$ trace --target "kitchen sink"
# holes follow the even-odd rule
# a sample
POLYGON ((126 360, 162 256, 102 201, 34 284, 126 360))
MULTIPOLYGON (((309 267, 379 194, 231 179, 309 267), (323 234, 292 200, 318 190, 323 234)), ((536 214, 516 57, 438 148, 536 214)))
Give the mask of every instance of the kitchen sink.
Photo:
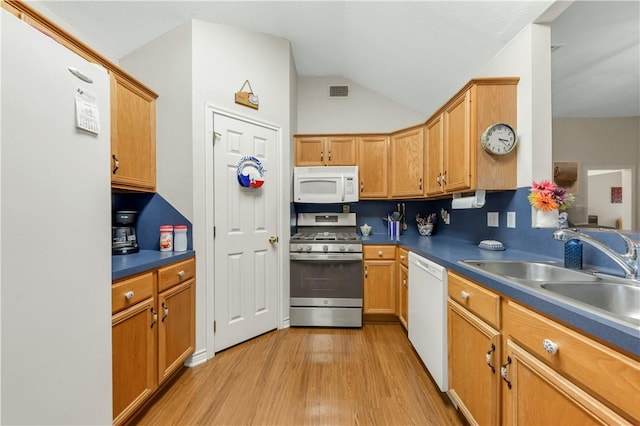
POLYGON ((557 294, 595 307, 603 310, 615 316, 640 325, 640 286, 604 281, 599 282, 580 282, 544 283, 540 285, 541 288, 557 294))
POLYGON ((557 264, 547 262, 500 260, 465 260, 458 262, 473 269, 516 283, 525 285, 545 295, 555 297, 575 306, 579 306, 592 312, 606 315, 636 326, 640 326, 640 282, 623 278, 565 268, 557 264))
POLYGON ((506 278, 535 283, 544 282, 586 281, 597 281, 600 279, 593 274, 582 271, 573 270, 557 265, 551 263, 528 261, 490 260, 465 260, 460 262, 475 269, 477 269, 492 274, 501 276, 506 278))

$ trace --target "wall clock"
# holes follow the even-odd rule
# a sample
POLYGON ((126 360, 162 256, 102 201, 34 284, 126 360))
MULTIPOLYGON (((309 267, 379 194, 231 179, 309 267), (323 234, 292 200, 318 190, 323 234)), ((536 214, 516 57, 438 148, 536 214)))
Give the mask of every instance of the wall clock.
POLYGON ((518 140, 516 132, 508 123, 496 123, 491 125, 483 132, 480 142, 483 149, 487 152, 494 155, 504 155, 510 153, 515 147, 518 140))

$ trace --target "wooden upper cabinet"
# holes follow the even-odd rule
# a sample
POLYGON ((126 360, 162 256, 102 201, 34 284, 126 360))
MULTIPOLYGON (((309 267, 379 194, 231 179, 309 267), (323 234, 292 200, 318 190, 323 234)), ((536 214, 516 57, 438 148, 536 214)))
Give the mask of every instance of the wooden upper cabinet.
POLYGON ((389 138, 386 136, 367 136, 357 138, 358 148, 358 160, 360 184, 360 199, 380 199, 387 198, 389 194, 388 189, 389 174, 388 173, 388 152, 389 138))
POLYGON ((425 130, 425 156, 424 163, 425 169, 424 174, 425 178, 424 187, 424 196, 441 195, 444 191, 444 185, 443 172, 444 168, 443 161, 443 115, 439 114, 426 123, 425 130))
POLYGON ((111 77, 111 119, 112 187, 155 192, 156 178, 155 96, 143 90, 112 72, 111 77))
POLYGON ((423 196, 423 191, 424 167, 423 163, 424 147, 424 126, 419 126, 396 133, 392 134, 390 142, 390 156, 391 172, 390 177, 391 197, 419 197, 423 196))
POLYGON ((324 160, 324 137, 295 137, 295 166, 320 166, 325 165, 324 160))
POLYGON ((352 136, 297 136, 295 139, 295 166, 326 166, 357 165, 357 149, 356 138, 352 136))
POLYGON ((352 136, 346 137, 327 137, 325 142, 326 150, 326 165, 343 166, 341 165, 351 166, 357 164, 357 147, 356 138, 352 136))
POLYGON ((443 157, 442 178, 444 182, 444 192, 449 193, 478 189, 493 190, 516 189, 517 154, 515 150, 506 155, 493 155, 484 151, 480 143, 480 139, 485 129, 494 123, 505 122, 516 128, 517 122, 517 88, 518 78, 491 78, 473 80, 448 103, 442 108, 443 124, 443 157))
POLYGON ((463 190, 467 190, 471 188, 471 160, 470 119, 470 91, 466 91, 450 103, 443 113, 444 123, 444 140, 446 141, 444 147, 444 166, 443 173, 444 187, 447 192, 451 192, 463 190))

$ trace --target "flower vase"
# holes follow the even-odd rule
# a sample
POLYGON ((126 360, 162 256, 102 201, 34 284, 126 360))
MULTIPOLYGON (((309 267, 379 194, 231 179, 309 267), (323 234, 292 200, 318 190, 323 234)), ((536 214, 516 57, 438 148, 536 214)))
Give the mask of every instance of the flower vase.
POLYGON ((418 225, 418 230, 420 235, 423 236, 428 236, 432 235, 433 229, 433 224, 431 223, 427 223, 429 224, 422 225, 418 225))
POLYGON ((539 228, 558 228, 559 224, 559 212, 557 209, 549 211, 537 210, 534 209, 534 227, 539 228))

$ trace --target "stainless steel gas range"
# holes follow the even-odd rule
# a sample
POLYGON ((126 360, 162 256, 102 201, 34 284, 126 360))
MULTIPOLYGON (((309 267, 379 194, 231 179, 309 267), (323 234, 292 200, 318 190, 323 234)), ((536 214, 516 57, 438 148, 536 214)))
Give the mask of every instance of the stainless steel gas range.
POLYGON ((363 298, 362 267, 362 243, 356 232, 356 213, 299 213, 297 217, 298 232, 290 238, 290 326, 358 327, 362 327, 362 302, 363 298))

